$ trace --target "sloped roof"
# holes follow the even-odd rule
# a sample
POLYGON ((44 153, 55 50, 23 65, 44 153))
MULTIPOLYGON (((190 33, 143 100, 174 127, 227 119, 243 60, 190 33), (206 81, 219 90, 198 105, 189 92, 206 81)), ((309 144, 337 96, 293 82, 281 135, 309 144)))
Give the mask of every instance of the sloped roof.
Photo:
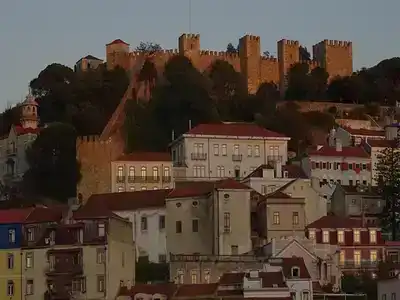
POLYGON ((343 127, 344 131, 345 130, 352 135, 369 136, 385 137, 385 131, 383 130, 375 130, 360 128, 362 129, 355 129, 348 127, 343 127))
POLYGON ((360 220, 353 219, 344 217, 329 215, 325 216, 324 216, 317 220, 309 224, 306 228, 310 229, 311 228, 315 229, 328 228, 336 229, 341 228, 362 228, 362 221, 360 220))
POLYGON ((108 45, 118 44, 122 44, 129 45, 129 44, 120 39, 116 39, 111 42, 105 45, 109 46, 108 45))
POLYGON ((323 146, 323 147, 317 150, 313 150, 309 151, 308 155, 311 156, 322 156, 341 157, 353 157, 368 158, 371 156, 361 147, 342 147, 342 151, 337 151, 336 147, 323 146))
POLYGON ((33 208, 23 208, 21 209, 8 209, 0 210, 0 224, 13 224, 24 223, 30 214, 35 209, 33 208))

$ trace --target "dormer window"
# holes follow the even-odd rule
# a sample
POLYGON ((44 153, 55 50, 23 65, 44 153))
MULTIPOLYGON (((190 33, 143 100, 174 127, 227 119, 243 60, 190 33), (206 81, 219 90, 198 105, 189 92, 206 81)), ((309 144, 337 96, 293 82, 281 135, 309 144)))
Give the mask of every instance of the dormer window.
POLYGON ((98 226, 98 236, 100 237, 104 237, 105 235, 105 224, 103 223, 99 223, 98 226))
POLYGON ((327 230, 323 230, 322 242, 324 243, 328 243, 330 242, 329 235, 329 231, 327 230))
POLYGON ((288 178, 289 176, 288 171, 284 171, 284 178, 288 178))
POLYGON ((27 240, 30 242, 34 241, 34 228, 28 228, 27 231, 27 240))
POLYGON ((316 235, 314 230, 309 230, 309 239, 311 240, 315 240, 316 235))
POLYGON ((291 272, 291 276, 294 278, 299 278, 300 276, 300 268, 298 267, 292 267, 291 272))

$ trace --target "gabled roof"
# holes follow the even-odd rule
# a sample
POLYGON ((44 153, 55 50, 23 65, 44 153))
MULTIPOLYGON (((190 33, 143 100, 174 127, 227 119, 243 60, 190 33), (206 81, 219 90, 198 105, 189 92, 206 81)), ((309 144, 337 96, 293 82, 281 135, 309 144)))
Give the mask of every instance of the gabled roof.
POLYGON ((317 150, 312 150, 308 152, 309 157, 310 156, 321 156, 342 157, 355 157, 364 158, 368 158, 371 156, 361 147, 342 147, 342 151, 337 151, 336 147, 335 147, 324 146, 317 150))
POLYGON ((299 278, 304 279, 310 279, 311 277, 306 266, 303 258, 294 256, 293 257, 287 258, 278 258, 278 260, 282 260, 282 262, 275 262, 271 261, 270 264, 273 266, 282 266, 284 276, 288 279, 292 278, 292 268, 297 266, 300 270, 300 274, 299 278))
POLYGON ((44 207, 40 207, 42 206, 35 207, 28 217, 26 218, 25 223, 35 223, 54 222, 58 222, 62 219, 63 215, 63 212, 68 210, 68 206, 66 205, 54 205, 56 206, 44 207))
POLYGON ((283 247, 279 252, 275 254, 276 257, 280 257, 278 256, 294 244, 295 244, 312 257, 315 258, 316 258, 316 255, 311 252, 305 247, 295 238, 293 238, 290 242, 283 247))
POLYGON ((188 131, 184 136, 197 135, 225 136, 240 137, 240 136, 245 137, 272 138, 284 138, 291 139, 284 135, 273 131, 268 130, 255 124, 251 123, 211 123, 209 124, 200 124, 188 131))
POLYGON ((218 286, 217 282, 213 284, 209 283, 211 284, 189 284, 181 285, 176 292, 173 298, 178 297, 186 298, 189 297, 201 297, 212 296, 216 293, 218 286))
POLYGON ((309 224, 306 228, 311 229, 318 229, 327 228, 338 229, 342 228, 345 229, 358 228, 362 228, 362 222, 363 221, 344 217, 329 215, 328 216, 324 216, 317 220, 309 224))
POLYGON ((385 137, 385 131, 383 130, 375 130, 360 128, 362 129, 355 129, 348 127, 342 127, 343 129, 352 135, 367 136, 385 137))
POLYGON ((160 161, 164 162, 167 161, 171 161, 171 157, 170 153, 164 152, 133 152, 129 154, 124 154, 120 156, 117 160, 118 161, 136 161, 140 162, 151 161, 160 161))
POLYGON ((21 224, 25 222, 25 221, 35 208, 23 208, 21 209, 8 209, 0 210, 0 224, 21 224))
POLYGON ((397 142, 394 140, 386 140, 380 139, 375 140, 369 139, 371 140, 367 140, 366 143, 367 144, 371 147, 381 148, 385 148, 396 147, 397 142))
POLYGON ((297 179, 294 179, 279 188, 273 192, 269 194, 268 194, 264 197, 269 198, 285 199, 294 198, 284 192, 286 189, 287 188, 293 184, 293 183, 297 181, 297 179))
POLYGON ((118 44, 122 44, 129 45, 129 44, 120 39, 116 39, 111 42, 105 45, 109 46, 108 45, 118 44))

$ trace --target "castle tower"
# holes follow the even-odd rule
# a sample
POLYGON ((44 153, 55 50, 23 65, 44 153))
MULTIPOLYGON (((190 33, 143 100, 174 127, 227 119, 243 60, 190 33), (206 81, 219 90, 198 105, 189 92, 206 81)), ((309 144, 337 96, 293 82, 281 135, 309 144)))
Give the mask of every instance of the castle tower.
POLYGON ((116 66, 120 66, 126 70, 128 70, 130 66, 129 57, 129 44, 125 42, 120 39, 117 39, 106 45, 106 59, 107 69, 112 69, 116 67, 116 66))
POLYGON ((260 85, 260 80, 261 76, 260 71, 260 60, 261 56, 260 45, 260 36, 247 35, 239 39, 239 51, 241 71, 246 79, 247 77, 247 83, 248 89, 250 93, 255 93, 260 85))
POLYGON ((184 55, 190 59, 195 67, 198 68, 200 67, 199 61, 200 51, 200 35, 198 34, 182 34, 179 38, 178 40, 179 54, 184 55))
POLYGON ((333 40, 325 40, 313 46, 313 58, 318 62, 321 67, 325 68, 329 75, 329 80, 337 76, 350 76, 353 72, 352 46, 352 42, 333 40))
POLYGON ((21 116, 20 120, 22 128, 31 128, 35 129, 37 128, 39 123, 38 110, 38 106, 39 106, 34 97, 32 95, 30 90, 29 93, 26 97, 25 101, 20 105, 21 107, 21 116))
POLYGON ((282 40, 278 41, 277 45, 278 49, 279 73, 280 82, 279 83, 279 87, 281 95, 283 96, 286 90, 287 84, 287 74, 291 66, 299 62, 299 43, 298 41, 282 39, 282 40))

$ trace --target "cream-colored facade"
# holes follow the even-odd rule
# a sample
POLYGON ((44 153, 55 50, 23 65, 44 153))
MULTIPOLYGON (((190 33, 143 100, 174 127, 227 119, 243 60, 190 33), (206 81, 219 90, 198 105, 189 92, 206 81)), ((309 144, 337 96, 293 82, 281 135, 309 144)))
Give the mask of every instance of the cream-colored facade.
POLYGON ((172 194, 166 199, 166 220, 167 252, 174 254, 194 254, 235 255, 248 252, 252 250, 251 233, 251 201, 250 197, 251 189, 247 188, 235 189, 237 188, 220 188, 213 189, 209 194, 207 191, 199 194, 195 193, 181 196, 172 194))
MULTIPOLYGON (((174 171, 176 180, 197 180, 201 181, 208 180, 217 180, 223 178, 244 178, 261 165, 278 161, 282 164, 287 163, 287 145, 290 138, 286 137, 264 137, 240 135, 225 135, 211 132, 202 134, 191 134, 189 130, 189 133, 184 134, 171 144, 172 158, 174 166, 174 171)), ((220 124, 219 126, 229 126, 229 124, 220 124)))
POLYGON ((174 188, 174 182, 172 168, 172 161, 165 158, 167 155, 152 155, 153 153, 147 156, 148 153, 131 153, 133 154, 124 155, 116 161, 111 161, 111 167, 112 171, 111 180, 112 192, 124 192, 145 190, 166 189, 174 188))
POLYGON ((108 224, 107 243, 102 245, 90 244, 65 245, 33 248, 27 248, 23 249, 23 272, 24 276, 23 291, 24 299, 29 300, 43 299, 45 294, 48 289, 48 283, 49 277, 47 273, 52 270, 51 264, 53 252, 61 251, 79 249, 82 256, 81 259, 83 274, 82 280, 77 279, 72 281, 72 295, 78 299, 104 299, 108 300, 115 299, 121 285, 134 283, 135 269, 135 248, 132 239, 132 226, 130 223, 116 219, 110 219, 108 224))

